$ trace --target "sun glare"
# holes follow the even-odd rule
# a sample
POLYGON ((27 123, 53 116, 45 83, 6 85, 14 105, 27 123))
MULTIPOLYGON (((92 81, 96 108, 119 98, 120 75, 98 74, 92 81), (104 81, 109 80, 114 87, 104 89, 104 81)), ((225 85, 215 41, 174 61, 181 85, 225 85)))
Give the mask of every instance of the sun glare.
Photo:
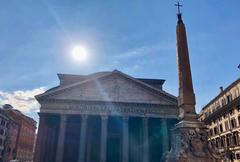
POLYGON ((87 49, 82 46, 75 46, 74 48, 73 46, 72 52, 72 56, 75 61, 86 61, 88 54, 87 49))

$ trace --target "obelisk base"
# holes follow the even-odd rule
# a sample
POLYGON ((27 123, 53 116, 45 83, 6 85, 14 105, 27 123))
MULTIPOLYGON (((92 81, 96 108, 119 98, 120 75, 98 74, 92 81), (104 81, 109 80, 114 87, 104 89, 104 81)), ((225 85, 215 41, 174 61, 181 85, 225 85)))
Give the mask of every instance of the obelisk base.
POLYGON ((166 162, 218 162, 221 157, 219 153, 213 148, 209 145, 207 137, 207 130, 203 123, 198 121, 183 121, 185 120, 181 121, 175 125, 172 131, 172 140, 171 149, 166 155, 166 162))

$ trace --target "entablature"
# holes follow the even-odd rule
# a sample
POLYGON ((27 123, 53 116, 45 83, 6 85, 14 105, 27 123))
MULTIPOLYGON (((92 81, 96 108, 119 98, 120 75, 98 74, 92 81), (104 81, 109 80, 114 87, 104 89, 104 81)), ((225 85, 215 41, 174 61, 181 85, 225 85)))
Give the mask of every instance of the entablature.
POLYGON ((156 104, 136 103, 132 103, 114 102, 92 101, 86 101, 64 100, 57 100, 49 99, 51 100, 46 100, 43 102, 41 102, 40 114, 41 113, 66 114, 78 114, 99 115, 122 116, 144 117, 165 118, 178 118, 178 109, 177 105, 168 105, 156 104))

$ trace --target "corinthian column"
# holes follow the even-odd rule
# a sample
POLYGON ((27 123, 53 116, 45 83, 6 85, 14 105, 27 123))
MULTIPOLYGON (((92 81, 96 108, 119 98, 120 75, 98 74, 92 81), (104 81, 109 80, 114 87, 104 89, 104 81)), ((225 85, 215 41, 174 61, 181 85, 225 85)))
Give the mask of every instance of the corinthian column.
POLYGON ((63 162, 64 146, 65 135, 66 131, 65 133, 66 129, 66 124, 67 116, 65 115, 61 115, 60 118, 60 122, 59 133, 57 146, 56 157, 56 162, 63 162))
POLYGON ((128 129, 128 119, 130 118, 126 117, 123 117, 123 145, 122 150, 123 148, 122 153, 123 158, 122 156, 122 162, 128 162, 128 147, 129 149, 128 140, 129 139, 128 136, 129 136, 128 133, 129 132, 128 129))
POLYGON ((168 151, 169 147, 169 141, 168 134, 167 123, 167 119, 166 118, 162 118, 161 121, 161 127, 162 137, 162 141, 163 153, 166 153, 168 151))
POLYGON ((100 151, 100 162, 106 162, 106 155, 107 151, 106 153, 107 145, 107 130, 108 116, 101 116, 101 144, 100 148, 101 146, 100 151))
POLYGON ((143 143, 144 141, 143 145, 144 143, 143 147, 144 145, 143 161, 144 162, 148 162, 149 160, 149 147, 148 132, 148 118, 143 118, 143 141, 144 139, 143 143))
POLYGON ((81 129, 80 136, 79 151, 79 155, 78 162, 84 162, 85 156, 86 140, 87 123, 87 120, 88 116, 86 115, 82 115, 81 118, 81 129))
POLYGON ((38 131, 36 145, 34 158, 34 162, 39 162, 43 161, 44 153, 44 135, 46 132, 45 133, 46 127, 46 117, 43 115, 39 113, 40 118, 39 122, 39 126, 38 131))

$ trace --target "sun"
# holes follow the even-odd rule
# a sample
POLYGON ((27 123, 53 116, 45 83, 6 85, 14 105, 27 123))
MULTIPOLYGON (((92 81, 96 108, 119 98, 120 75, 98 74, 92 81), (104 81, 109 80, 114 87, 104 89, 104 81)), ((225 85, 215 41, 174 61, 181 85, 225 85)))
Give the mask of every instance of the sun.
POLYGON ((82 62, 87 60, 88 54, 88 53, 85 47, 81 46, 74 46, 72 49, 72 56, 75 61, 79 61, 82 62))

